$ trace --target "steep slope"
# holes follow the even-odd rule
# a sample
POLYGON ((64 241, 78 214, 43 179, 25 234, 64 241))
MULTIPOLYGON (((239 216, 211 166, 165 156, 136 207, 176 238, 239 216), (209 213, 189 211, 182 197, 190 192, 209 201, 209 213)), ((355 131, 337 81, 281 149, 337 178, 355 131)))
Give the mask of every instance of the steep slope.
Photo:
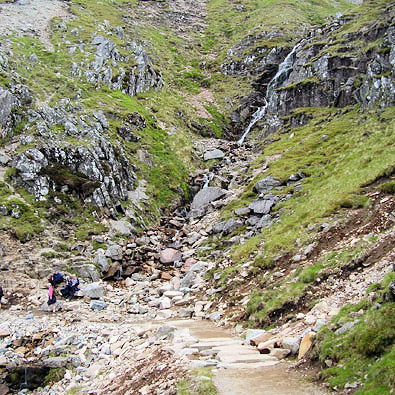
POLYGON ((158 328, 136 329, 130 321, 169 320, 176 317, 208 318, 220 325, 233 326, 259 349, 250 363, 277 364, 284 356, 297 354, 306 366, 314 365, 331 387, 344 392, 389 393, 394 386, 392 374, 394 327, 393 318, 394 173, 394 6, 386 0, 360 2, 271 0, 212 1, 74 1, 67 3, 34 0, 0 6, 0 35, 0 132, 1 138, 0 233, 1 279, 8 296, 7 319, 16 323, 1 339, 0 386, 14 368, 28 363, 47 364, 52 352, 64 359, 58 382, 38 391, 93 391, 98 384, 103 392, 125 393, 131 385, 144 392, 174 393, 183 370, 172 367, 186 364, 189 354, 203 365, 221 366, 221 357, 205 345, 190 347, 189 333, 162 334, 158 328), (116 280, 115 284, 100 284, 100 296, 65 304, 59 318, 48 319, 37 310, 46 297, 44 282, 54 269, 77 274, 84 283, 116 280), (80 326, 87 338, 63 348, 46 343, 63 319, 73 321, 60 331, 61 342, 75 334, 76 308, 89 322, 80 326), (30 313, 34 314, 34 327, 51 326, 40 339, 30 336, 30 313), (125 360, 142 369, 146 380, 125 369, 125 360), (257 340, 238 324, 262 329, 257 340), (46 19, 36 9, 40 6, 49 7, 46 19), (107 338, 109 327, 116 332, 117 339, 107 338), (129 338, 118 323, 127 325, 131 332, 129 338), (303 355, 301 343, 313 350, 303 355), (26 333, 21 347, 18 331, 26 333), (5 30, 13 17, 13 31, 5 30), (77 355, 81 365, 71 363, 77 355), (101 332, 98 340, 92 330, 101 332))

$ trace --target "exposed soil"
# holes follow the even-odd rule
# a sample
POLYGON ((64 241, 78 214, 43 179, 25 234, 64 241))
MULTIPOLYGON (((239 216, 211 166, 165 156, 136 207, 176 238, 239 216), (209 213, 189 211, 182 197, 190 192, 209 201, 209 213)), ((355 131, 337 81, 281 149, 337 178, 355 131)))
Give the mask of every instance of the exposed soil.
MULTIPOLYGON (((395 242, 395 234, 392 230, 395 222, 395 198, 391 195, 379 192, 371 186, 365 193, 371 200, 371 208, 364 208, 342 211, 347 217, 339 221, 333 226, 320 232, 315 242, 315 246, 307 258, 296 263, 292 262, 293 254, 287 253, 277 259, 274 271, 281 272, 285 276, 298 267, 315 264, 329 251, 339 250, 348 245, 352 245, 365 236, 388 232, 362 255, 355 258, 348 264, 337 270, 323 272, 314 283, 308 286, 298 300, 286 302, 282 307, 269 313, 268 318, 263 324, 268 326, 285 324, 298 313, 307 313, 311 308, 311 303, 315 300, 328 297, 328 295, 339 295, 342 291, 344 296, 348 294, 344 290, 351 290, 357 301, 363 297, 366 287, 375 282, 379 282, 384 277, 386 265, 395 260, 394 246, 395 242), (365 279, 363 290, 359 284, 355 290, 355 281, 354 272, 365 279), (329 277, 338 285, 333 289, 326 281, 329 277), (373 269, 368 269, 371 265, 375 265, 373 269)), ((249 277, 239 284, 233 282, 229 287, 225 287, 222 294, 226 295, 237 286, 238 295, 248 293, 251 288, 264 288, 268 284, 256 283, 254 277, 249 277)), ((228 304, 228 313, 232 313, 232 321, 249 318, 244 315, 244 307, 238 303, 231 300, 228 304)), ((338 298, 329 302, 329 305, 338 306, 353 300, 349 293, 348 297, 338 298)))
POLYGON ((13 3, 0 4, 0 36, 5 35, 9 35, 14 33, 27 34, 39 37, 42 42, 49 51, 53 50, 49 35, 49 24, 54 17, 59 17, 63 18, 68 17, 67 4, 61 1, 53 0, 20 0, 13 3))

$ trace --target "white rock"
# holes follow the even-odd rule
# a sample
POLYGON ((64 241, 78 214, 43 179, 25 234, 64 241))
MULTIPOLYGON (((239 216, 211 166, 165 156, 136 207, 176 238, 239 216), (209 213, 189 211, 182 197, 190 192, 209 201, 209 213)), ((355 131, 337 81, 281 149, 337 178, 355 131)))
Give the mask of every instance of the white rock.
POLYGON ((165 291, 163 295, 166 297, 171 298, 179 297, 183 297, 184 294, 182 292, 178 291, 165 291))
POLYGON ((167 297, 162 297, 160 300, 159 308, 163 310, 164 309, 169 309, 171 306, 171 300, 167 297))

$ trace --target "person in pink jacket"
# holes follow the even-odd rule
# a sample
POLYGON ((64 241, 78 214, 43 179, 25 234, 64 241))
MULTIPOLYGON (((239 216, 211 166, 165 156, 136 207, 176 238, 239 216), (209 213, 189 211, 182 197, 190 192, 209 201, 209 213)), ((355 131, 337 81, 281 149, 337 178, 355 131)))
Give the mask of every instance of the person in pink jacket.
POLYGON ((50 311, 55 312, 56 310, 56 298, 54 290, 54 285, 50 278, 49 283, 49 298, 47 303, 48 305, 48 311, 50 311))

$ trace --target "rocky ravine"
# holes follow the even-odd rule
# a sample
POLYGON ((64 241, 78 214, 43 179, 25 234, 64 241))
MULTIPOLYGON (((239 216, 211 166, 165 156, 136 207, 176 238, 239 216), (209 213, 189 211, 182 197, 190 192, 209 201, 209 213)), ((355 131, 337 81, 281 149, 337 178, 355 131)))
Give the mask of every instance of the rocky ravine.
MULTIPOLYGON (((40 378, 41 388, 35 393, 64 393, 76 389, 82 393, 175 393, 175 384, 187 375, 187 367, 213 366, 219 393, 240 393, 236 389, 250 385, 258 391, 270 390, 272 381, 287 382, 289 386, 276 388, 277 393, 288 393, 291 385, 297 394, 321 393, 319 389, 293 381, 294 374, 285 373, 282 367, 284 358, 294 355, 301 361, 310 348, 315 334, 346 301, 357 301, 363 297, 367 286, 380 280, 390 270, 394 255, 385 245, 391 245, 395 235, 390 228, 382 238, 384 253, 371 265, 357 266, 358 270, 345 277, 340 277, 324 292, 328 295, 311 309, 297 315, 295 320, 269 330, 245 330, 239 325, 234 327, 235 338, 223 329, 215 329, 215 324, 230 326, 229 312, 236 308, 220 297, 226 289, 213 282, 206 282, 205 272, 227 266, 223 258, 216 267, 216 254, 199 259, 209 235, 217 233, 226 238, 233 228, 248 223, 250 236, 260 228, 255 217, 276 220, 269 214, 272 206, 262 199, 268 213, 257 212, 256 204, 239 214, 243 219, 218 222, 220 207, 239 196, 238 182, 249 182, 245 168, 254 156, 247 148, 235 148, 234 144, 216 140, 207 140, 195 147, 205 159, 220 157, 221 163, 209 173, 197 173, 193 182, 198 191, 189 212, 178 210, 173 217, 164 217, 159 228, 147 230, 144 236, 136 237, 121 221, 112 223, 117 231, 123 229, 129 240, 124 245, 112 243, 110 238, 94 238, 103 247, 93 252, 87 243, 75 247, 80 254, 74 257, 74 268, 83 279, 81 297, 71 302, 59 302, 60 311, 54 314, 43 311, 47 297, 45 279, 53 267, 64 271, 69 269, 64 260, 53 258, 51 263, 39 263, 39 250, 35 259, 27 244, 20 257, 15 255, 11 240, 3 240, 3 280, 9 301, 3 308, 0 329, 1 342, 2 390, 8 385, 15 390, 34 383, 33 377, 40 378), (103 284, 95 266, 85 263, 93 259, 103 273, 103 278, 118 280, 103 284), (45 386, 43 380, 50 370, 60 381, 45 386), (206 318, 213 324, 197 324, 206 318), (30 267, 35 268, 34 280, 30 267), (233 385, 235 392, 228 392, 233 385)), ((370 234, 362 223, 357 232, 353 231, 338 241, 340 245, 370 234)), ((270 178, 258 185, 264 189, 279 188, 278 182, 270 178)), ((248 299, 248 291, 237 307, 240 312, 248 299)), ((382 199, 382 205, 394 204, 391 200, 382 199)), ((273 278, 284 276, 280 270, 273 278)))
MULTIPOLYGON (((295 201, 312 177, 310 166, 282 172, 281 177, 269 175, 270 168, 291 150, 292 146, 258 160, 259 143, 244 146, 218 139, 195 141, 194 152, 209 167, 192 175, 189 185, 193 200, 163 215, 157 227, 148 227, 143 217, 150 209, 152 189, 140 178, 140 166, 153 167, 152 154, 134 144, 151 132, 163 147, 173 132, 158 129, 144 97, 136 95, 149 91, 163 92, 162 73, 154 66, 144 47, 131 39, 134 21, 117 22, 101 21, 88 34, 82 23, 73 28, 64 21, 57 20, 50 32, 58 38, 55 51, 66 54, 61 71, 48 70, 46 61, 54 55, 21 43, 13 47, 7 39, 0 49, 0 132, 4 142, 0 158, 3 203, 0 207, 4 227, 27 243, 22 244, 5 232, 0 235, 1 278, 6 294, 0 322, 0 391, 26 392, 36 379, 39 393, 175 393, 175 384, 188 374, 187 367, 213 367, 219 393, 243 393, 247 387, 257 392, 274 391, 272 383, 286 382, 285 388, 275 387, 279 393, 318 393, 322 390, 295 381, 285 370, 284 358, 299 359, 298 366, 309 357, 316 333, 336 315, 343 304, 368 298, 372 307, 381 312, 376 285, 392 270, 394 237, 394 200, 390 191, 377 188, 374 182, 393 181, 393 170, 381 167, 382 173, 371 173, 351 191, 361 193, 369 205, 357 204, 355 208, 308 227, 312 239, 298 240, 272 262, 259 262, 253 251, 240 263, 233 253, 282 221, 288 213, 280 205, 295 201), (60 311, 53 315, 40 309, 47 299, 46 279, 54 269, 77 274, 82 280, 80 299, 59 304, 60 311), (109 232, 78 242, 65 215, 57 222, 58 209, 75 218, 75 206, 62 206, 70 196, 99 208, 92 215, 96 224, 108 226, 109 232), (259 322, 259 315, 267 306, 257 302, 257 319, 251 325, 272 325, 272 330, 245 330, 237 322, 248 317, 254 290, 284 294, 295 284, 303 290, 274 308, 259 322), (30 70, 53 74, 51 79, 67 91, 71 98, 34 93, 25 83, 30 70), (355 253, 363 251, 334 265, 318 266, 331 254, 355 253), (105 92, 93 106, 86 95, 105 92), (319 269, 304 281, 298 277, 310 268, 319 269), (34 237, 27 225, 39 227, 40 237, 34 237), (146 116, 129 111, 132 103, 146 116), (23 189, 27 190, 45 206, 39 206, 23 189), (29 219, 20 228, 15 222, 29 219), (20 59, 14 59, 13 50, 19 52, 20 59), (223 329, 233 327, 233 336, 223 329)), ((383 21, 369 23, 362 32, 336 36, 342 29, 355 28, 343 17, 312 33, 293 48, 274 47, 254 58, 247 70, 232 61, 237 45, 221 67, 223 74, 242 73, 260 74, 254 85, 256 91, 232 114, 240 132, 255 106, 273 113, 268 126, 257 119, 250 126, 262 126, 258 134, 265 136, 285 123, 284 136, 291 127, 303 125, 314 115, 289 112, 305 105, 343 107, 359 103, 365 111, 378 104, 378 122, 390 125, 386 108, 393 104, 394 32, 390 24, 393 9, 382 2, 383 21), (354 47, 361 42, 369 44, 366 52, 354 47), (338 54, 342 53, 356 50, 353 56, 338 54)), ((169 7, 164 3, 139 3, 140 21, 168 26, 187 38, 193 30, 204 35, 206 4, 180 1, 169 7), (175 16, 170 24, 164 15, 175 16)), ((334 336, 341 336, 366 319, 364 307, 328 327, 334 336)), ((48 51, 54 50, 47 41, 49 22, 43 19, 41 28, 27 33, 40 36, 48 51)), ((2 6, 1 11, 20 7, 34 18, 40 17, 31 2, 2 6)), ((367 168, 385 151, 383 143, 362 165, 367 168)), ((322 163, 336 162, 336 156, 326 157, 345 148, 331 146, 322 163)), ((64 15, 64 8, 56 2, 48 15, 64 15)), ((361 383, 353 380, 345 384, 345 392, 353 392, 361 383)), ((192 390, 209 379, 204 373, 191 385, 192 390)), ((372 131, 358 128, 359 138, 367 141, 372 131)), ((357 116, 345 125, 363 124, 367 120, 357 116)), ((336 358, 326 358, 325 366, 336 366, 336 358)), ((188 123, 177 105, 176 118, 188 123)), ((376 134, 385 137, 389 132, 377 127, 376 134)), ((16 24, 17 33, 23 35, 24 25, 16 24)), ((346 109, 317 122, 347 113, 346 109)), ((322 133, 316 148, 329 136, 322 133)), ((354 207, 354 202, 344 201, 345 208, 354 207)), ((265 239, 255 249, 263 252, 265 239)), ((387 296, 393 298, 393 281, 387 296)), ((315 169, 318 179, 325 173, 315 169)), ((160 111, 156 102, 154 112, 160 111)))

